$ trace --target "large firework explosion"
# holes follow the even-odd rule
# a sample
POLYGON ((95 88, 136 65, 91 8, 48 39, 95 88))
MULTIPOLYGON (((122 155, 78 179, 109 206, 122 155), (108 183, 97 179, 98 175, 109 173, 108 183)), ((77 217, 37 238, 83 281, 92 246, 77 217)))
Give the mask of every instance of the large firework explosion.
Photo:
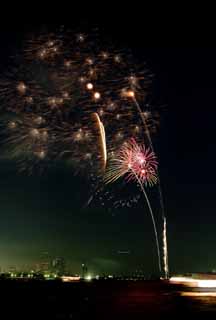
MULTIPOLYGON (((20 161, 21 150, 28 150, 28 158, 32 160, 32 166, 39 160, 42 167, 47 155, 52 161, 57 158, 70 159, 73 164, 79 163, 79 168, 90 168, 95 173, 100 175, 101 158, 105 156, 99 152, 97 142, 100 131, 96 130, 94 125, 93 114, 97 114, 106 132, 106 144, 108 158, 112 157, 124 141, 133 135, 139 141, 141 141, 147 129, 143 127, 134 107, 134 96, 144 101, 151 81, 151 75, 147 70, 141 71, 134 65, 130 54, 111 49, 107 50, 106 45, 101 44, 95 35, 75 34, 68 32, 61 32, 57 34, 41 35, 28 41, 23 51, 13 62, 14 67, 6 73, 0 82, 0 95, 2 108, 10 114, 10 121, 6 124, 8 149, 16 145, 13 156, 20 161), (46 141, 40 131, 47 132, 46 141), (37 137, 32 137, 34 132, 37 137), (35 133, 39 130, 40 134, 35 133), (42 153, 38 152, 39 148, 42 153)), ((148 120, 148 130, 155 130, 158 120, 157 113, 150 110, 144 105, 143 113, 148 120)), ((29 162, 24 161, 20 168, 28 170, 29 162)), ((25 159, 25 155, 21 158, 25 159)))

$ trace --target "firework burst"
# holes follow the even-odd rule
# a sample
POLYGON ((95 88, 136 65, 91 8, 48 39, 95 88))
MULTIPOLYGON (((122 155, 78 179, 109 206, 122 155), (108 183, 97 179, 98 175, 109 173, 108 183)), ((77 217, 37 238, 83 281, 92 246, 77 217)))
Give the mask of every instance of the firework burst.
POLYGON ((155 154, 148 148, 145 147, 145 145, 139 145, 134 138, 133 138, 128 141, 124 143, 115 157, 111 159, 109 168, 106 173, 105 178, 106 183, 113 182, 124 176, 127 181, 135 180, 138 179, 147 186, 152 186, 157 183, 157 177, 156 173, 157 167, 157 162, 155 154))
MULTIPOLYGON (((29 156, 44 158, 49 156, 50 164, 63 156, 63 160, 69 160, 76 172, 78 167, 89 173, 94 172, 100 179, 102 174, 101 165, 103 159, 103 169, 106 165, 106 158, 116 153, 124 141, 133 135, 140 143, 145 132, 134 108, 134 93, 144 101, 146 95, 145 91, 149 85, 151 76, 145 68, 134 66, 131 57, 127 52, 114 50, 108 47, 94 34, 88 35, 81 33, 77 34, 60 30, 62 31, 50 34, 42 34, 27 41, 22 54, 17 54, 12 67, 6 71, 0 82, 0 93, 1 111, 8 112, 11 119, 10 127, 7 133, 6 143, 13 157, 12 149, 16 149, 15 154, 22 154, 19 150, 24 146, 28 146, 29 156), (23 126, 17 125, 16 118, 29 119, 34 117, 42 119, 49 133, 49 153, 34 151, 48 148, 41 148, 41 135, 34 131, 30 135, 28 129, 29 125, 26 120, 23 126), (101 154, 98 153, 98 143, 100 144, 101 154), (93 128, 95 121, 99 130, 93 128), (50 136, 52 144, 50 149, 50 136)), ((25 168, 25 160, 22 156, 22 167, 25 168)), ((30 163, 26 162, 26 171, 30 163)), ((152 124, 148 124, 153 128, 152 124)))

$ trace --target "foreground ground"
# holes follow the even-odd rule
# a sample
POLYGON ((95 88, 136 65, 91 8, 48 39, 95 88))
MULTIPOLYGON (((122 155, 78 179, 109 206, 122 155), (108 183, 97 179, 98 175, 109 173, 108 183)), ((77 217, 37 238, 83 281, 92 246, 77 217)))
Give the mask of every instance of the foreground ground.
POLYGON ((157 282, 109 281, 100 281, 80 283, 63 283, 55 281, 34 282, 0 281, 0 319, 36 319, 40 320, 53 319, 100 319, 104 320, 109 319, 113 320, 118 319, 165 319, 175 319, 179 318, 195 319, 199 318, 206 319, 216 319, 216 297, 206 294, 202 289, 195 298, 193 295, 194 289, 172 286, 167 283, 157 282))

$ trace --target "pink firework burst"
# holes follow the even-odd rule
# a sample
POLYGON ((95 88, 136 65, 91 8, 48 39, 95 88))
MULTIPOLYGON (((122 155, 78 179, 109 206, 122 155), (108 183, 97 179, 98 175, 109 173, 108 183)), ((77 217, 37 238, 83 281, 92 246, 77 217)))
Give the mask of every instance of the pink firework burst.
POLYGON ((135 139, 133 138, 123 144, 116 156, 116 157, 111 160, 110 165, 106 174, 105 179, 106 183, 110 183, 115 181, 124 175, 126 177, 126 181, 137 180, 143 184, 151 186, 157 183, 157 167, 158 163, 155 154, 148 148, 144 145, 138 145, 135 139))

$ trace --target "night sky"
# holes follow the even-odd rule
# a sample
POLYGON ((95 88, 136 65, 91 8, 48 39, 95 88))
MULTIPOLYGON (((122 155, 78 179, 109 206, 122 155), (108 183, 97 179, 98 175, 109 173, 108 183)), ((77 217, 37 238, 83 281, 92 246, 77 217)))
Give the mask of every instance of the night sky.
MULTIPOLYGON (((146 61, 148 68, 155 74, 152 89, 152 103, 161 107, 161 125, 155 141, 160 161, 160 172, 168 224, 168 239, 170 268, 172 272, 205 271, 216 269, 215 196, 215 163, 216 157, 214 140, 216 108, 216 49, 182 41, 164 36, 162 31, 156 36, 149 25, 142 24, 139 18, 132 17, 129 24, 128 13, 120 17, 113 16, 111 20, 105 14, 99 18, 82 19, 82 23, 73 19, 73 23, 65 24, 72 29, 84 26, 85 31, 89 28, 98 27, 101 33, 122 47, 130 48, 138 61, 146 61)), ((153 230, 149 214, 143 207, 142 202, 128 210, 105 210, 99 206, 93 206, 88 210, 82 210, 83 203, 88 199, 90 192, 84 178, 74 177, 72 169, 59 167, 42 176, 18 174, 14 163, 1 161, 0 172, 0 267, 32 265, 39 261, 42 252, 47 251, 53 256, 64 256, 72 272, 80 272, 80 264, 85 261, 94 273, 109 273, 132 272, 140 268, 147 273, 154 273, 157 268, 153 230), (130 250, 130 255, 119 255, 118 250, 130 250)), ((54 30, 58 25, 50 24, 22 24, 15 25, 1 24, 0 35, 1 46, 0 59, 0 71, 7 69, 9 56, 14 54, 26 35, 42 29, 54 30)), ((137 192, 136 186, 131 192, 137 192)))

